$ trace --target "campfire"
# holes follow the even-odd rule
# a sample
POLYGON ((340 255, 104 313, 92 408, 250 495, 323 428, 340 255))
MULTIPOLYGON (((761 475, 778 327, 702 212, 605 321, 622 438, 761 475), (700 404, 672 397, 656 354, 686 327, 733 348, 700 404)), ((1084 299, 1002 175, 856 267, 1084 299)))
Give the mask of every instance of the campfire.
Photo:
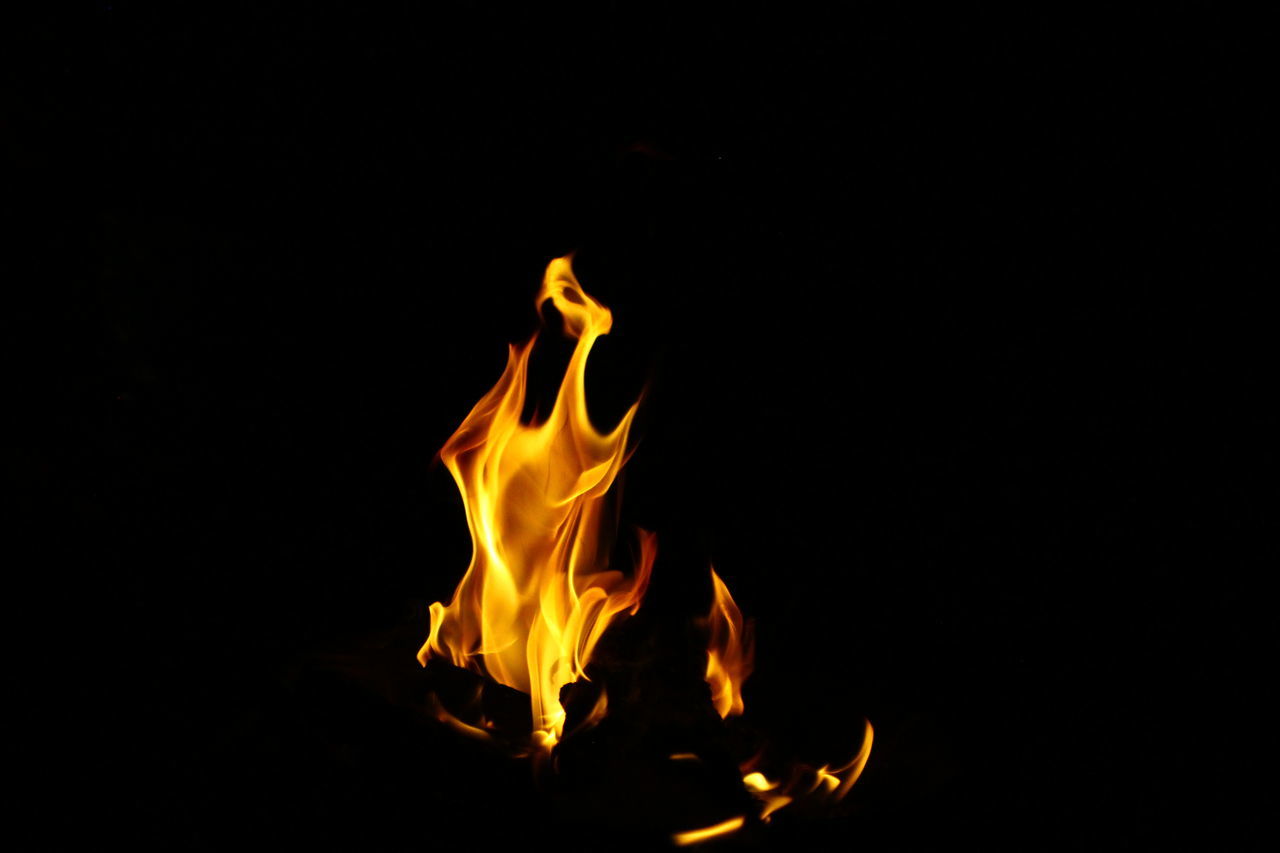
POLYGON ((671 818, 668 836, 675 845, 690 845, 767 822, 780 810, 801 802, 811 814, 830 809, 850 792, 869 759, 874 731, 867 721, 859 750, 835 765, 816 766, 772 754, 766 739, 738 724, 746 709, 741 691, 753 665, 753 634, 720 574, 710 569, 711 603, 706 615, 688 628, 688 660, 703 659, 699 689, 684 690, 665 684, 642 652, 645 638, 627 637, 606 648, 628 618, 640 612, 658 554, 657 533, 637 528, 619 537, 620 475, 634 449, 632 426, 640 401, 634 402, 610 432, 598 432, 587 413, 585 370, 594 343, 611 330, 612 313, 583 290, 566 256, 550 262, 535 304, 554 306, 573 347, 550 412, 526 418, 531 357, 539 332, 523 345, 510 346, 506 367, 496 385, 480 399, 439 453, 461 493, 473 547, 471 561, 449 602, 431 604, 429 634, 417 658, 434 675, 431 713, 463 736, 479 739, 530 762, 546 781, 607 762, 594 756, 625 731, 655 727, 654 716, 664 714, 664 743, 684 745, 657 757, 688 785, 720 785, 727 775, 719 771, 732 761, 732 790, 712 798, 716 820, 696 821, 690 813, 671 818))

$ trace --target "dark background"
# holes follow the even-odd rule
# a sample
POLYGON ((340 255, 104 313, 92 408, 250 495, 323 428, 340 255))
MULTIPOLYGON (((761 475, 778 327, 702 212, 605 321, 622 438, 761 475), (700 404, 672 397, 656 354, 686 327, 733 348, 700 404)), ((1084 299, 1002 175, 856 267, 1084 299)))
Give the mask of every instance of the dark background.
POLYGON ((1276 167, 1256 154, 1275 107, 1245 86, 1265 65, 1240 36, 1254 24, 975 16, 890 22, 787 11, 604 3, 576 13, 413 4, 204 4, 179 9, 104 2, 15 31, 4 123, 11 246, 9 520, 21 536, 7 598, 12 719, 7 746, 24 793, 10 803, 27 845, 52 845, 62 835, 217 849, 242 841, 352 847, 495 846, 525 836, 575 848, 573 822, 538 815, 524 769, 488 777, 422 715, 417 651, 429 602, 450 597, 469 549, 456 489, 432 457, 537 322, 533 299, 545 262, 572 249, 585 288, 614 310, 615 327, 591 361, 593 417, 609 425, 647 384, 623 516, 660 533, 660 552, 646 618, 675 623, 706 608, 712 560, 758 628, 758 666, 745 695, 751 720, 820 763, 852 748, 863 715, 877 726, 877 745, 848 817, 790 824, 733 843, 783 849, 1140 848, 1171 843, 1251 844, 1275 790, 1254 777, 1272 740, 1252 695, 1266 674, 1262 572, 1275 562, 1275 541, 1254 536, 1274 511, 1271 332, 1253 293, 1268 281, 1247 250, 1263 233, 1276 167))

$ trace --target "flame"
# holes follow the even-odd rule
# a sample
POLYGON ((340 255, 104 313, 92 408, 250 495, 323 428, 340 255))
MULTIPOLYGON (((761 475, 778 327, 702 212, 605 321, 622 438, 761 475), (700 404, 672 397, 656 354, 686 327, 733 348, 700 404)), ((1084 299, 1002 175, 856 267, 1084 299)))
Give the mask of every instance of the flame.
POLYGON ((711 838, 736 831, 743 826, 745 818, 740 816, 715 825, 700 829, 677 833, 673 837, 674 843, 679 846, 685 846, 702 842, 711 838))
MULTIPOLYGON (((563 330, 575 343, 549 415, 524 422, 530 356, 539 335, 509 349, 507 364, 496 385, 477 403, 439 453, 460 490, 472 541, 472 559, 448 604, 432 603, 428 638, 417 655, 423 666, 435 656, 529 694, 535 749, 516 752, 524 757, 555 746, 564 734, 566 712, 560 701, 561 688, 582 678, 603 633, 621 615, 639 611, 657 553, 654 534, 640 530, 638 560, 630 577, 608 565, 612 546, 614 484, 628 457, 628 436, 639 402, 633 404, 608 434, 592 425, 586 406, 585 369, 594 341, 611 330, 612 313, 582 290, 566 256, 549 263, 536 301, 539 308, 550 300, 563 318, 563 330)), ((875 733, 867 721, 862 745, 849 763, 837 768, 788 762, 780 774, 760 754, 739 766, 744 787, 760 804, 752 813, 670 836, 675 845, 691 845, 740 830, 749 819, 767 823, 774 812, 798 800, 834 803, 846 795, 866 767, 875 733)), ((744 714, 743 685, 753 670, 753 635, 724 582, 712 567, 713 602, 703 623, 708 640, 705 676, 716 712, 725 719, 744 714)), ((433 697, 429 711, 466 737, 488 740, 502 735, 481 710, 481 693, 477 687, 461 720, 433 697)), ((578 727, 592 726, 608 712, 609 698, 602 687, 578 727)), ((696 753, 671 753, 671 761, 702 761, 696 753)))
MULTIPOLYGON (((752 671, 754 655, 753 637, 725 583, 712 567, 713 603, 705 621, 709 629, 707 666, 704 678, 712 689, 713 702, 721 718, 743 714, 745 707, 741 693, 743 683, 752 671)), ((817 768, 803 764, 792 765, 788 782, 773 781, 755 767, 758 756, 747 761, 739 768, 744 772, 743 785, 762 804, 759 819, 768 823, 771 814, 802 797, 839 801, 848 793, 865 768, 873 743, 874 731, 870 721, 864 721, 864 738, 858 752, 849 763, 832 770, 827 764, 817 768)))
POLYGON ((563 317, 564 333, 577 340, 550 414, 540 423, 522 423, 529 361, 537 333, 524 346, 511 345, 506 368, 495 386, 476 405, 439 453, 461 492, 473 545, 472 560, 448 605, 431 604, 429 637, 417 656, 422 664, 436 655, 530 695, 537 741, 550 748, 561 737, 565 714, 559 698, 561 687, 585 676, 585 668, 603 632, 621 613, 638 611, 656 554, 656 537, 642 530, 639 564, 630 578, 608 567, 611 528, 606 498, 627 458, 627 438, 639 402, 634 403, 610 433, 598 433, 588 417, 585 395, 585 368, 593 343, 612 328, 611 312, 583 291, 566 256, 549 263, 536 305, 550 300, 563 317))
POLYGON ((801 763, 794 764, 790 769, 787 783, 770 780, 762 771, 754 770, 757 758, 747 761, 741 768, 745 773, 742 784, 762 805, 759 815, 760 820, 767 823, 774 812, 800 799, 833 803, 838 802, 845 797, 861 775, 869 758, 873 742, 874 730, 869 721, 864 721, 864 736, 862 744, 853 759, 843 766, 833 769, 826 765, 817 768, 801 763))
POLYGON ((712 567, 713 597, 712 606, 707 618, 709 628, 708 659, 705 678, 712 691, 713 703, 721 718, 744 713, 744 704, 741 693, 743 684, 752 671, 754 649, 750 632, 744 628, 743 618, 726 585, 712 567))
POLYGON ((835 795, 841 799, 852 787, 857 781, 861 775, 870 756, 874 738, 874 730, 869 720, 865 724, 863 743, 858 752, 850 763, 832 773, 843 780, 835 795))

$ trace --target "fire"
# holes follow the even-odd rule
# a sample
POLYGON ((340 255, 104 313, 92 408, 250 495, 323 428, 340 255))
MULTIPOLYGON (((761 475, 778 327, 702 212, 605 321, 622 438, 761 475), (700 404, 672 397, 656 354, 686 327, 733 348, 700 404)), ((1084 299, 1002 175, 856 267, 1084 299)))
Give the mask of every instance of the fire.
MULTIPOLYGON (((705 622, 709 629, 705 678, 712 692, 713 704, 722 718, 744 714, 745 707, 741 692, 743 684, 752 671, 754 655, 752 635, 726 585, 712 568, 713 601, 705 622)), ((858 753, 847 763, 833 770, 827 765, 815 768, 801 763, 791 766, 787 783, 771 780, 756 767, 756 757, 741 765, 743 786, 761 803, 759 819, 767 823, 772 814, 800 798, 838 801, 846 795, 860 776, 870 755, 874 731, 869 721, 864 721, 864 738, 858 753)), ((703 830, 679 834, 673 837, 677 844, 690 844, 739 828, 741 823, 731 827, 723 824, 703 830)))
MULTIPOLYGON (((530 695, 537 738, 549 749, 562 735, 565 713, 560 701, 560 688, 582 677, 600 636, 619 615, 639 610, 657 550, 654 535, 642 531, 639 563, 631 577, 609 567, 611 537, 610 490, 627 459, 628 434, 639 402, 634 403, 610 433, 599 433, 589 420, 585 395, 585 367, 594 342, 612 328, 611 312, 583 291, 566 256, 549 263, 537 301, 539 308, 549 299, 563 317, 564 333, 577 339, 551 412, 539 423, 523 423, 529 360, 537 334, 522 346, 511 345, 502 378, 476 405, 439 453, 461 492, 473 545, 472 559, 449 604, 431 604, 429 637, 417 656, 421 663, 438 656, 530 695)), ((601 703, 592 716, 605 712, 601 703)))
POLYGON ((745 821, 744 817, 736 817, 721 823, 706 828, 677 833, 673 837, 674 843, 679 846, 686 846, 702 842, 715 837, 736 831, 742 827, 745 821))
MULTIPOLYGON (((563 317, 563 330, 575 343, 549 415, 524 422, 530 357, 539 334, 509 349, 507 364, 496 385, 477 403, 439 453, 461 493, 472 542, 472 559, 449 604, 432 603, 428 638, 417 655, 422 664, 439 657, 529 695, 535 744, 550 751, 565 735, 566 712, 560 701, 561 688, 582 678, 602 635, 617 619, 640 608, 656 555, 655 535, 640 530, 639 555, 631 575, 610 567, 617 479, 628 458, 628 440, 638 401, 607 434, 598 432, 587 415, 585 368, 595 340, 611 331, 612 313, 583 290, 565 257, 550 262, 535 303, 540 308, 549 300, 563 317)), ((862 746, 850 762, 834 769, 789 761, 776 765, 758 755, 740 764, 742 785, 760 803, 755 812, 670 836, 675 845, 690 845, 738 831, 751 819, 767 823, 774 812, 798 800, 831 803, 844 797, 863 771, 872 747, 873 729, 867 721, 862 746)), ((722 578, 711 569, 713 602, 702 623, 708 640, 705 676, 716 712, 725 720, 744 714, 743 685, 753 671, 753 634, 722 578)), ((471 722, 458 719, 433 696, 431 709, 436 717, 467 737, 490 739, 495 726, 480 713, 482 689, 477 687, 467 703, 471 722)), ((606 691, 599 689, 594 706, 577 725, 589 727, 609 712, 606 691)), ((670 754, 672 761, 701 761, 695 752, 670 754)))
POLYGON ((709 628, 708 659, 705 678, 712 691, 713 703, 721 718, 744 713, 744 704, 741 693, 743 684, 752 671, 753 657, 752 636, 744 627, 742 615, 725 584, 713 568, 711 572, 713 587, 713 603, 706 620, 709 628))

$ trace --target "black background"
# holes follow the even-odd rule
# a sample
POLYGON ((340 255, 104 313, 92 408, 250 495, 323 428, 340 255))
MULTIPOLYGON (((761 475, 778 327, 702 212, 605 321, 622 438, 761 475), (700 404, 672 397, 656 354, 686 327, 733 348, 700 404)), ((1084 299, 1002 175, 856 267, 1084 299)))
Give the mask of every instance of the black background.
POLYGON ((1245 85, 1264 65, 1239 37, 1248 24, 974 16, 893 22, 795 11, 605 3, 577 12, 429 4, 203 4, 179 9, 100 1, 82 18, 48 16, 9 38, 29 57, 14 64, 4 130, 13 189, 7 200, 13 286, 8 518, 23 538, 8 600, 14 719, 8 746, 25 794, 10 802, 28 844, 51 845, 62 833, 188 848, 251 842, 372 847, 490 846, 526 835, 573 849, 573 822, 541 819, 520 793, 528 780, 486 781, 421 713, 414 653, 426 631, 425 604, 449 596, 468 559, 457 491, 432 456, 538 323, 532 300, 547 260, 571 250, 584 287, 613 310, 616 326, 591 361, 593 417, 609 425, 647 385, 623 514, 661 537, 649 619, 678 621, 706 608, 711 561, 757 625, 759 661, 745 698, 753 722, 817 760, 850 747, 865 714, 879 736, 851 816, 734 842, 793 849, 1138 847, 1252 841, 1273 789, 1252 777, 1270 740, 1252 693, 1266 675, 1261 572, 1275 561, 1275 543, 1252 535, 1274 508, 1269 326, 1252 293, 1266 284, 1263 265, 1247 260, 1276 171, 1255 153, 1274 108, 1245 85))

